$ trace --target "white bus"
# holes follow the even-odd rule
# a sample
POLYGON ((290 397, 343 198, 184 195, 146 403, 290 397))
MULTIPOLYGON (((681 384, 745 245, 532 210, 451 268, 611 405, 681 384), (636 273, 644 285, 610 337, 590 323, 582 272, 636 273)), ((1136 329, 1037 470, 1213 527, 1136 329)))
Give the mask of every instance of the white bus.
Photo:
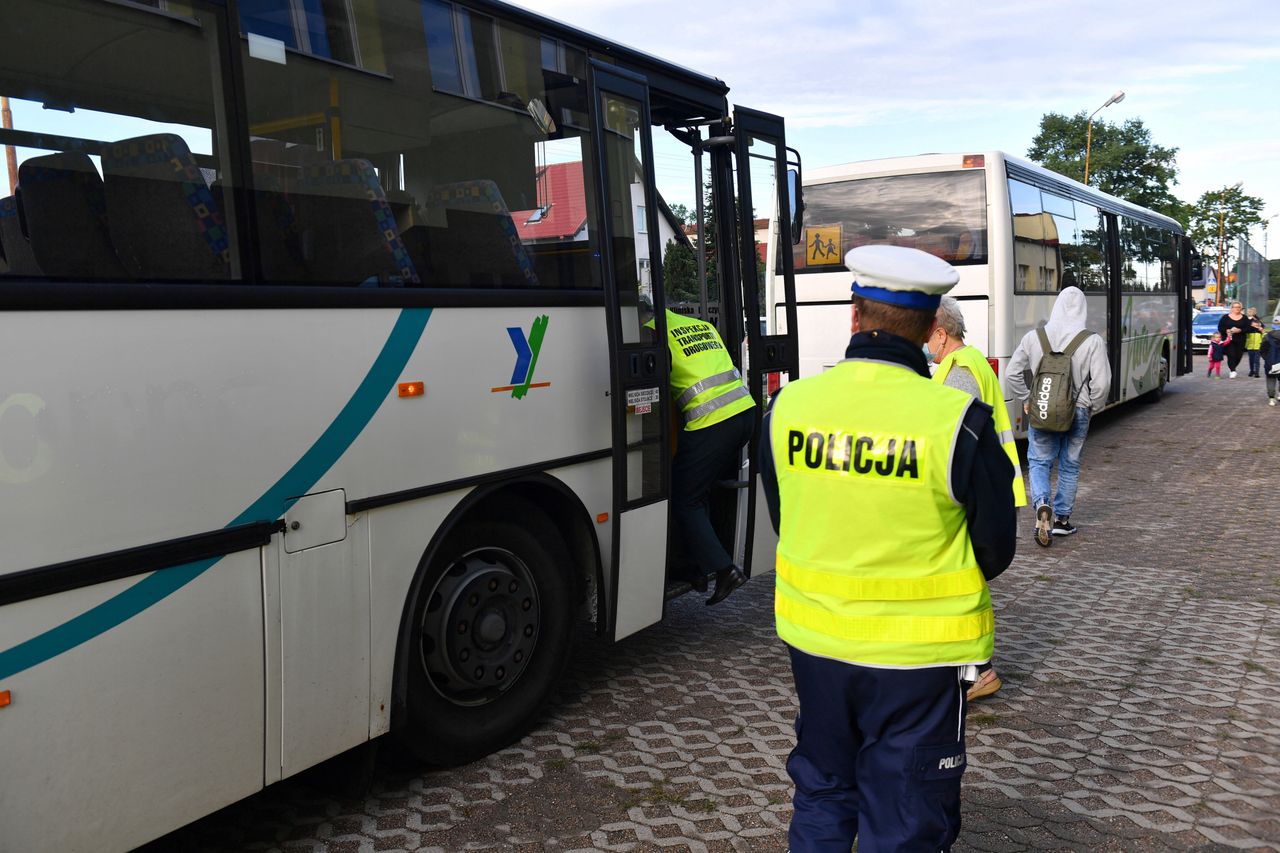
MULTIPOLYGON (((868 161, 808 170, 803 179, 804 238, 793 247, 796 325, 786 324, 789 305, 782 275, 768 293, 770 329, 797 331, 801 377, 823 371, 841 359, 849 334, 849 275, 843 263, 845 253, 856 246, 880 243, 920 248, 953 263, 961 278, 951 293, 960 301, 966 321, 966 341, 984 352, 999 376, 1023 335, 1048 319, 1057 291, 1073 284, 1086 293, 1090 327, 1106 339, 1114 375, 1110 405, 1137 397, 1158 398, 1169 378, 1190 371, 1190 244, 1176 221, 1095 190, 1024 160, 995 151, 976 154, 935 154, 868 161)), ((1020 407, 1009 406, 1016 432, 1026 432, 1020 407)), ((770 239, 770 270, 781 270, 776 239, 770 239)))
MULTIPOLYGON (((759 400, 766 372, 795 373, 793 339, 760 334, 751 209, 786 191, 782 119, 729 105, 724 83, 504 4, 478 0, 8 0, 0 5, 0 92, 12 110, 0 137, 16 168, 0 177, 0 850, 128 849, 385 733, 438 766, 467 761, 509 743, 528 728, 568 658, 575 622, 618 640, 662 619, 667 598, 688 589, 666 579, 681 548, 667 536, 672 437, 660 260, 674 226, 655 179, 655 152, 680 164, 692 199, 709 177, 717 209, 743 208, 743 217, 716 217, 717 279, 709 284, 723 338, 750 345, 749 385, 759 400), (734 165, 750 157, 772 159, 767 186, 734 165), (657 333, 642 327, 636 305, 649 296, 657 309, 657 333)), ((753 450, 714 494, 714 514, 730 554, 757 573, 772 568, 768 524, 758 525, 753 450)))

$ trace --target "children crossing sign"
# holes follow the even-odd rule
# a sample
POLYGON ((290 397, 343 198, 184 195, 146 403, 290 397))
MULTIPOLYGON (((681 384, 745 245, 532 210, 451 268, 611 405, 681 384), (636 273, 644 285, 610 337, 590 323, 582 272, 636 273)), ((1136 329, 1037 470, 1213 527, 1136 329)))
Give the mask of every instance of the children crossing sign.
POLYGON ((838 265, 842 263, 841 245, 841 237, 842 225, 832 225, 814 226, 806 228, 806 266, 838 265))

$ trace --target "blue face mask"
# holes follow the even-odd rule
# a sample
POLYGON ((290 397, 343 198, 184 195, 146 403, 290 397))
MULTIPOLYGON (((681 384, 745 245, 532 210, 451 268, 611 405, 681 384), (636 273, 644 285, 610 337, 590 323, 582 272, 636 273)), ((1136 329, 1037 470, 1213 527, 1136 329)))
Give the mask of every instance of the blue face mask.
POLYGON ((929 348, 927 342, 922 345, 922 351, 927 362, 932 363, 934 359, 934 355, 929 348))

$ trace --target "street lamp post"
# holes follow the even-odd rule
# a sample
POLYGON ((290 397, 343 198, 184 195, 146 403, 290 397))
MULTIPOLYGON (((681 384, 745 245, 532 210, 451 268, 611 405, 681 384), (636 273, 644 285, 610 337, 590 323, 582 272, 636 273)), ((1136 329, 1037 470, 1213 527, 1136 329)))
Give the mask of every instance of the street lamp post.
POLYGON ((1118 103, 1124 99, 1125 95, 1124 91, 1116 91, 1108 100, 1089 115, 1087 125, 1086 156, 1084 174, 1084 182, 1087 186, 1089 182, 1089 163, 1091 144, 1091 137, 1092 119, 1098 112, 1113 104, 1118 103))

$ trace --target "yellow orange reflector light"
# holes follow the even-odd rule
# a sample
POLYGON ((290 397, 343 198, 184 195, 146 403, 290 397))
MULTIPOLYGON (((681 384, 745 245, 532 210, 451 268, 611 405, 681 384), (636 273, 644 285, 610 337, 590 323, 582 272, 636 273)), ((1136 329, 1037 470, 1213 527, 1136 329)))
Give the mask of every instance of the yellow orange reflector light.
POLYGON ((419 380, 414 382, 399 383, 398 388, 398 395, 402 398, 423 396, 425 393, 425 384, 419 380))
POLYGON ((605 512, 606 513, 599 513, 596 518, 597 523, 604 523, 608 521, 609 517, 609 513, 605 512))
POLYGON ((963 155, 962 168, 981 168, 985 166, 985 155, 978 154, 976 155, 963 155))
POLYGON ((9 690, 0 691, 0 708, 5 707, 11 704, 11 693, 9 690))

